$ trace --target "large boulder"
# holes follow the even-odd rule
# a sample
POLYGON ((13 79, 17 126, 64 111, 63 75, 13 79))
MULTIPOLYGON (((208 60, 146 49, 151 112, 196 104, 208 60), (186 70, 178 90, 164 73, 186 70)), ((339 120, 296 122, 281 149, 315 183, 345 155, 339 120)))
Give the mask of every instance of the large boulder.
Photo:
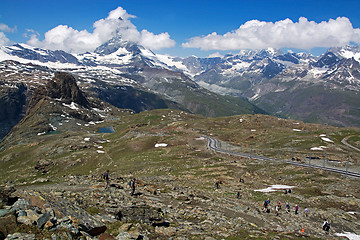
MULTIPOLYGON (((31 193, 27 192, 24 192, 21 197, 26 198, 29 202, 32 207, 37 207, 46 211, 50 209, 54 210, 55 217, 59 219, 65 217, 63 216, 68 216, 77 221, 73 221, 76 222, 80 231, 83 231, 87 233, 92 236, 96 236, 102 234, 107 229, 105 224, 91 215, 81 208, 66 200, 57 197, 50 193, 39 192, 31 191, 31 193)), ((49 214, 44 213, 37 221, 38 227, 40 228, 44 227, 44 225, 50 218, 49 214)))
POLYGON ((12 193, 16 191, 15 190, 13 187, 0 187, 0 203, 4 204, 5 205, 9 205, 13 204, 14 198, 12 197, 11 196, 12 193))
POLYGON ((5 237, 6 236, 11 233, 14 233, 17 227, 17 223, 15 215, 6 215, 8 216, 1 217, 0 220, 0 239, 4 239, 5 237))
POLYGON ((132 206, 128 206, 121 209, 120 209, 116 215, 116 218, 121 221, 138 221, 154 226, 164 226, 168 225, 168 223, 164 221, 163 213, 161 209, 162 208, 155 208, 150 206, 144 205, 134 205, 132 206))

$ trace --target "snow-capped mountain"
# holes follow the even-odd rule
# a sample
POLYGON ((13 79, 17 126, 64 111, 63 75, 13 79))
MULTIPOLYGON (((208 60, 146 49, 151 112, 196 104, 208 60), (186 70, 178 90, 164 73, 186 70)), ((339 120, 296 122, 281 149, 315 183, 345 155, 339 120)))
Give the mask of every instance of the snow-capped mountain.
POLYGON ((271 113, 286 117, 293 117, 301 120, 327 123, 345 126, 352 125, 360 126, 360 114, 357 104, 360 100, 359 94, 360 90, 360 71, 359 67, 360 57, 360 47, 346 46, 342 48, 332 48, 319 57, 315 57, 308 53, 283 53, 279 50, 269 49, 255 51, 247 50, 240 51, 239 53, 215 58, 198 58, 193 56, 185 59, 173 58, 181 66, 180 70, 187 74, 192 75, 194 80, 200 85, 210 90, 223 95, 243 96, 267 111, 271 113), (305 107, 299 106, 307 102, 305 107))
POLYGON ((88 95, 99 98, 117 107, 131 109, 137 112, 158 108, 168 108, 179 109, 208 116, 231 115, 245 113, 263 113, 265 112, 243 98, 221 96, 205 89, 200 86, 175 66, 170 66, 160 60, 162 56, 159 57, 150 50, 138 44, 122 40, 119 36, 98 47, 95 51, 82 54, 74 54, 31 47, 25 44, 18 44, 0 48, 0 95, 0 111, 4 116, 11 112, 14 104, 21 106, 8 123, 5 132, 21 119, 25 112, 35 89, 40 86, 47 84, 57 71, 64 71, 72 74, 76 77, 78 86, 88 95))
MULTIPOLYGON (((302 91, 311 88, 318 89, 312 93, 316 95, 318 91, 328 92, 333 91, 351 91, 349 95, 356 99, 360 88, 360 75, 359 71, 360 47, 348 46, 341 48, 331 48, 323 56, 315 57, 308 53, 283 52, 275 49, 253 50, 243 50, 236 54, 229 54, 222 57, 215 57, 201 58, 194 56, 183 58, 157 54, 138 44, 126 41, 118 36, 98 47, 95 51, 82 54, 71 54, 61 51, 54 51, 31 47, 24 44, 18 44, 0 48, 0 61, 11 60, 26 64, 41 66, 51 71, 62 70, 78 75, 79 85, 87 89, 96 89, 97 95, 113 99, 109 94, 109 89, 120 94, 119 86, 125 86, 157 94, 170 101, 176 102, 193 112, 199 112, 200 107, 188 98, 194 98, 197 92, 204 92, 203 96, 209 96, 214 93, 224 95, 229 95, 248 99, 271 113, 289 117, 297 117, 301 120, 312 121, 318 121, 294 113, 296 108, 295 103, 287 108, 280 108, 281 103, 268 100, 282 94, 283 101, 288 104, 292 102, 285 98, 287 94, 302 91)), ((200 110, 207 115, 215 115, 214 107, 210 105, 200 110)), ((341 120, 336 120, 334 124, 346 125, 358 124, 353 120, 343 124, 341 120)), ((348 105, 348 101, 345 96, 343 105, 348 105)), ((317 110, 317 114, 321 115, 321 111, 317 110)), ((317 104, 313 100, 312 105, 317 104)), ((217 94, 212 97, 218 98, 217 94)))

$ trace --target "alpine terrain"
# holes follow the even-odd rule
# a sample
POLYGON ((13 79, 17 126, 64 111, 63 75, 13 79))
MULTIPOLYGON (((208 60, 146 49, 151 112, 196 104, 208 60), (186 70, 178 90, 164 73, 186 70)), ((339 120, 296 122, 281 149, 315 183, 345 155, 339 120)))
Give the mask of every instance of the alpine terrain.
POLYGON ((138 44, 116 36, 92 52, 73 54, 62 51, 37 48, 22 44, 0 47, 0 240, 20 239, 27 240, 44 239, 63 240, 196 239, 341 239, 360 236, 360 161, 360 111, 359 107, 360 51, 357 47, 334 48, 318 58, 306 53, 283 53, 277 50, 242 51, 236 54, 213 58, 180 58, 157 54, 138 44), (321 228, 326 220, 329 232, 321 228))
POLYGON ((87 94, 105 101, 117 107, 131 109, 137 112, 146 110, 167 108, 180 109, 207 116, 222 116, 246 113, 266 113, 263 110, 250 103, 243 97, 236 97, 219 95, 200 86, 190 78, 181 72, 175 71, 159 60, 156 55, 149 50, 135 43, 122 40, 121 37, 115 37, 96 49, 94 52, 77 55, 73 55, 62 51, 54 51, 36 48, 23 44, 17 44, 6 47, 1 47, 0 54, 0 74, 2 85, 1 94, 2 98, 0 110, 6 118, 2 119, 2 137, 19 121, 26 111, 27 104, 30 100, 34 89, 48 81, 56 71, 65 71, 75 75, 81 89, 87 94), (11 106, 17 105, 15 109, 11 106))

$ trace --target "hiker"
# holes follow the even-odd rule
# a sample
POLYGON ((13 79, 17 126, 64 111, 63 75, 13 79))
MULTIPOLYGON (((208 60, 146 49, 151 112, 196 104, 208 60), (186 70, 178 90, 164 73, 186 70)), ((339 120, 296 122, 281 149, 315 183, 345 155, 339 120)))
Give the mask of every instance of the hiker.
POLYGON ((308 208, 305 208, 304 213, 304 214, 307 218, 308 214, 308 208))
POLYGON ((287 194, 288 192, 286 188, 284 191, 284 194, 287 194))
POLYGON ((239 182, 240 182, 244 183, 244 179, 242 178, 240 178, 239 182))
POLYGON ((270 200, 268 199, 264 201, 264 212, 265 212, 269 213, 270 211, 269 204, 270 206, 270 200))
POLYGON ((299 207, 297 206, 299 205, 296 205, 295 210, 295 214, 298 214, 299 207))
POLYGON ((131 193, 130 193, 132 197, 134 195, 136 186, 136 179, 134 178, 129 182, 129 186, 131 187, 131 193))
POLYGON ((286 213, 289 213, 290 211, 290 207, 289 203, 286 203, 286 213))
POLYGON ((215 181, 217 182, 215 183, 216 189, 220 189, 220 187, 221 181, 217 180, 219 181, 215 181))
POLYGON ((292 192, 291 187, 288 191, 288 193, 291 193, 292 192))
POLYGON ((278 216, 279 216, 279 206, 276 206, 275 211, 275 215, 278 216))
POLYGON ((325 218, 325 220, 322 227, 325 232, 326 230, 327 235, 329 233, 330 225, 330 224, 325 218))
POLYGON ((278 204, 278 209, 280 212, 281 208, 281 201, 279 201, 278 204))
POLYGON ((237 199, 240 199, 241 197, 239 190, 237 193, 237 199))
POLYGON ((110 184, 109 175, 109 170, 108 170, 103 174, 103 178, 106 182, 105 189, 109 188, 110 184))

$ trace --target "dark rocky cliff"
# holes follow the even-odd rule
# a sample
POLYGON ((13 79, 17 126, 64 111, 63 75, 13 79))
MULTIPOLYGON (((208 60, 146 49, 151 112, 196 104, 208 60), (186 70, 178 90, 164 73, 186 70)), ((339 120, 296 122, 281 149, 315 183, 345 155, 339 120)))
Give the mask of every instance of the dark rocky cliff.
POLYGON ((12 127, 18 123, 23 116, 25 112, 26 106, 25 108, 26 102, 26 92, 27 88, 24 84, 20 84, 12 87, 6 86, 2 86, 0 92, 0 139, 4 137, 8 133, 12 127))
POLYGON ((47 97, 53 99, 60 99, 63 103, 69 104, 72 102, 76 103, 82 106, 87 108, 89 107, 89 103, 77 85, 76 80, 72 75, 64 72, 56 72, 53 80, 48 82, 45 86, 41 86, 37 88, 31 100, 28 108, 28 112, 42 99, 47 97))

